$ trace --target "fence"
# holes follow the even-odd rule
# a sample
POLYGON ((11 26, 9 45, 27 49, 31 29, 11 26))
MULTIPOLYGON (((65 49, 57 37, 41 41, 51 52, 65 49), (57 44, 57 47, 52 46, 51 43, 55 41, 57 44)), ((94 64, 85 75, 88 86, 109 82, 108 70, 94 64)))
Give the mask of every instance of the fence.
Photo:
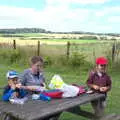
POLYGON ((23 49, 29 53, 29 54, 34 55, 51 56, 58 56, 63 55, 67 57, 69 60, 69 58, 72 54, 76 52, 81 54, 81 53, 85 55, 87 60, 90 61, 94 61, 92 60, 99 56, 109 56, 113 62, 118 59, 119 59, 120 55, 120 42, 117 43, 116 41, 112 42, 90 43, 85 43, 79 44, 75 43, 67 42, 64 44, 44 44, 46 43, 42 44, 39 40, 34 40, 34 45, 30 44, 31 41, 30 41, 24 45, 26 46, 24 46, 18 43, 17 45, 17 40, 13 40, 12 42, 6 43, 1 43, 0 46, 3 46, 3 48, 7 48, 5 47, 16 49, 23 49))

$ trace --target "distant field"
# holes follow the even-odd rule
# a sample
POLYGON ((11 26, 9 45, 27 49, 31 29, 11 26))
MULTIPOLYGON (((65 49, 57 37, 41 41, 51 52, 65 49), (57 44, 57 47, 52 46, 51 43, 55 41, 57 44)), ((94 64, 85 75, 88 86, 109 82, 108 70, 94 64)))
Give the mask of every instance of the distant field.
POLYGON ((0 37, 0 43, 13 43, 13 40, 16 40, 16 43, 19 45, 36 45, 38 40, 39 40, 41 44, 60 44, 58 45, 62 44, 66 44, 67 42, 80 44, 93 43, 108 43, 108 42, 112 43, 114 41, 107 41, 103 40, 105 41, 101 40, 103 41, 95 40, 86 40, 88 39, 84 40, 80 39, 81 40, 75 39, 53 39, 49 38, 51 39, 47 39, 33 38, 35 39, 27 38, 22 38, 16 37, 14 38, 10 37, 12 38, 6 37, 0 37))
POLYGON ((22 34, 0 34, 0 42, 12 42, 13 39, 15 39, 19 45, 24 45, 28 44, 33 45, 35 44, 36 46, 36 41, 38 41, 38 39, 41 43, 42 45, 42 43, 45 44, 66 44, 68 41, 72 43, 79 43, 77 44, 81 43, 79 44, 84 43, 82 44, 87 43, 99 43, 114 42, 111 40, 99 40, 99 37, 101 36, 97 35, 81 34, 61 34, 45 33, 24 33, 22 34))
MULTIPOLYGON (((61 38, 61 39, 58 37, 68 37, 78 36, 80 35, 70 34, 53 34, 35 33, 27 33, 23 34, 11 34, 15 36, 20 36, 18 37, 0 37, 0 44, 1 48, 13 48, 13 40, 16 40, 17 47, 18 47, 26 52, 26 54, 31 53, 31 55, 33 55, 37 53, 37 45, 39 40, 40 42, 40 54, 44 56, 46 56, 57 57, 61 55, 63 56, 67 54, 67 42, 70 42, 70 48, 69 52, 71 56, 73 52, 76 52, 81 53, 85 55, 87 60, 90 61, 91 61, 96 58, 94 57, 101 56, 112 56, 112 46, 114 42, 113 40, 101 40, 77 39, 69 38, 65 39, 61 38), (59 38, 52 38, 50 37, 57 37, 59 38), (25 36, 23 37, 19 37, 21 36, 25 36), (45 37, 49 37, 49 39, 47 38, 45 37), (42 38, 43 37, 45 38, 42 38)), ((120 44, 120 41, 118 41, 119 42, 120 44)))

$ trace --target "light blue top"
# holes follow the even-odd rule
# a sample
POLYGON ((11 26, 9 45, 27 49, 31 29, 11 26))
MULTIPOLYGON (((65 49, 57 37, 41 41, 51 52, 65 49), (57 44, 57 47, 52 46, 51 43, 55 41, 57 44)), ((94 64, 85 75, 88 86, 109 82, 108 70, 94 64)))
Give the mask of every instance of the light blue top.
POLYGON ((24 71, 23 73, 20 77, 21 83, 26 86, 43 86, 44 82, 45 84, 45 79, 42 72, 38 73, 37 75, 33 74, 30 68, 25 70, 24 71))

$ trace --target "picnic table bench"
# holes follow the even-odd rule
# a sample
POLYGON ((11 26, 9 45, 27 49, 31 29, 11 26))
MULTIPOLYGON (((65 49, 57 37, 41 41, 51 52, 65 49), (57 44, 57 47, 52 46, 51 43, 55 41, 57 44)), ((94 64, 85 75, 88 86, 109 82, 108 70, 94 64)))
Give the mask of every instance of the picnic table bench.
POLYGON ((6 102, 0 101, 0 112, 13 117, 14 118, 20 120, 46 120, 50 118, 51 117, 56 117, 56 119, 58 119, 61 113, 65 111, 71 112, 77 114, 78 114, 87 118, 92 118, 96 116, 94 114, 80 109, 80 106, 84 104, 89 103, 94 100, 99 100, 101 98, 105 97, 104 94, 95 93, 93 94, 86 94, 86 93, 79 96, 72 98, 57 99, 53 99, 50 101, 33 100, 29 100, 24 103, 26 104, 21 105, 15 104, 11 104, 8 102, 6 102))

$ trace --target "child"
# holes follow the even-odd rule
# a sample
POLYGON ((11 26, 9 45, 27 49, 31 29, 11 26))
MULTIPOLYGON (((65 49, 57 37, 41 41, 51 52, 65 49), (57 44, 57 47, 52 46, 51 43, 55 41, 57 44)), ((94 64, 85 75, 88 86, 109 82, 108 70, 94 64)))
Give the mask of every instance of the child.
POLYGON ((45 79, 43 73, 43 66, 44 62, 41 56, 33 56, 30 61, 30 68, 29 68, 25 70, 24 69, 23 75, 22 73, 20 80, 21 78, 22 86, 24 86, 23 88, 29 91, 30 94, 35 93, 37 93, 34 91, 43 91, 45 88, 45 79))
POLYGON ((3 96, 2 97, 3 101, 8 101, 12 98, 21 98, 25 97, 26 93, 27 95, 26 91, 25 91, 22 89, 20 89, 20 85, 21 86, 18 82, 18 73, 15 71, 8 71, 6 76, 8 80, 8 84, 5 88, 4 93, 3 91, 3 96))
POLYGON ((100 57, 96 59, 96 66, 95 70, 91 71, 87 81, 88 88, 89 86, 93 91, 94 92, 102 93, 105 94, 105 99, 101 99, 100 101, 94 101, 93 100, 92 105, 95 111, 96 116, 101 116, 103 115, 106 102, 107 93, 111 88, 111 79, 106 72, 106 68, 107 68, 108 61, 107 59, 103 57, 100 57))

